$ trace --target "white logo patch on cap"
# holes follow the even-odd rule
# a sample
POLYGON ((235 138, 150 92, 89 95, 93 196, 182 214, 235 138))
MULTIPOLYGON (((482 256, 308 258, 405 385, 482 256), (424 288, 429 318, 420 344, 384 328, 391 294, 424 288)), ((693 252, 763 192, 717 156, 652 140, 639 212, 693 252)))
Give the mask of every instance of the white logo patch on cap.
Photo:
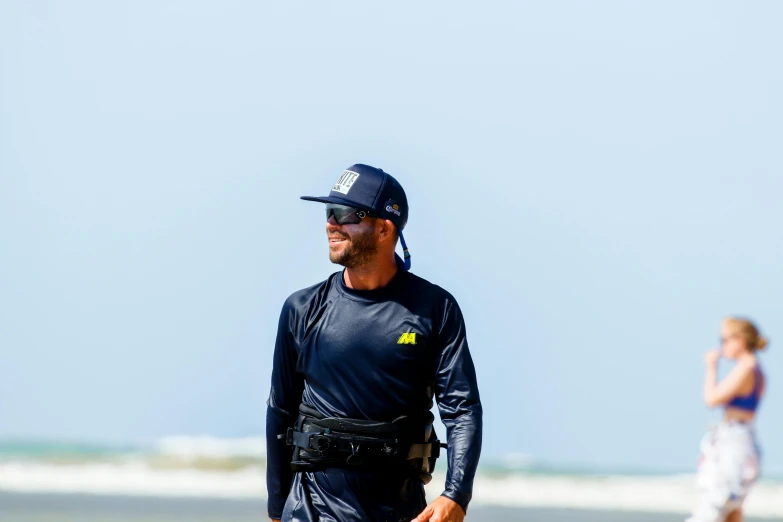
POLYGON ((347 195, 349 191, 354 183, 358 178, 360 174, 349 170, 345 170, 335 184, 332 189, 332 191, 336 191, 347 195))

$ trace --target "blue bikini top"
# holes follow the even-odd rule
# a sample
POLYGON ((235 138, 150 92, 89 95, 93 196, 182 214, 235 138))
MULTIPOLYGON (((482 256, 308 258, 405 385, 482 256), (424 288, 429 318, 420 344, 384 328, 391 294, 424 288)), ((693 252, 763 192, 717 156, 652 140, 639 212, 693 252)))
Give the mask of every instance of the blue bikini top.
POLYGON ((727 406, 736 408, 751 412, 755 412, 758 406, 761 396, 762 386, 763 388, 764 377, 758 365, 754 370, 754 384, 753 388, 749 394, 744 396, 735 396, 731 401, 727 403, 727 406))

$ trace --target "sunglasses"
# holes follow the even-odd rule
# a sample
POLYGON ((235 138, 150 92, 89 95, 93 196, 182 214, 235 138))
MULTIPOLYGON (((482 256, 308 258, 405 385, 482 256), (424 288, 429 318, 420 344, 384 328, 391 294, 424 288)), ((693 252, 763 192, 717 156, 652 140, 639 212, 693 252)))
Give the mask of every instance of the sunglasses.
POLYGON ((326 203, 326 217, 327 221, 333 216, 336 223, 340 225, 349 224, 358 224, 364 217, 378 217, 374 214, 365 210, 338 204, 326 203))

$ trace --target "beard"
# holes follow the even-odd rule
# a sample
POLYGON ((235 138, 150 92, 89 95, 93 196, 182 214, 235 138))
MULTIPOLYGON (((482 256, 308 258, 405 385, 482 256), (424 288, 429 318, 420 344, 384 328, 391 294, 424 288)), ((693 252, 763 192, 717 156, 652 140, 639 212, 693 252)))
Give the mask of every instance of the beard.
POLYGON ((370 227, 350 235, 344 234, 337 234, 346 239, 345 246, 340 252, 330 251, 329 256, 332 263, 338 264, 351 269, 355 269, 366 265, 372 262, 377 252, 377 247, 374 236, 374 229, 370 227))

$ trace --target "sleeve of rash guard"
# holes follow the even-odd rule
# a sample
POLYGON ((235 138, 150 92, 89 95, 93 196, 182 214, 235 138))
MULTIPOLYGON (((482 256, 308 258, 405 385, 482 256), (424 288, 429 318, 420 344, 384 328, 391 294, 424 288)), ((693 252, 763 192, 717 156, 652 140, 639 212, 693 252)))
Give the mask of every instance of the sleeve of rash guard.
POLYGON ((445 489, 442 495, 453 500, 466 510, 471 499, 474 479, 480 455, 482 440, 482 411, 475 369, 468 347, 464 321, 460 310, 454 298, 450 296, 446 304, 439 335, 440 342, 435 379, 435 390, 440 416, 447 429, 447 452, 448 468, 445 489))
POLYGON ((297 355, 292 321, 294 314, 288 301, 286 302, 280 315, 274 353, 270 395, 267 403, 266 426, 268 514, 271 519, 280 519, 290 488, 292 477, 290 465, 292 454, 291 448, 285 444, 285 440, 278 440, 277 435, 285 433, 288 427, 294 426, 304 387, 304 379, 296 372, 297 355))

